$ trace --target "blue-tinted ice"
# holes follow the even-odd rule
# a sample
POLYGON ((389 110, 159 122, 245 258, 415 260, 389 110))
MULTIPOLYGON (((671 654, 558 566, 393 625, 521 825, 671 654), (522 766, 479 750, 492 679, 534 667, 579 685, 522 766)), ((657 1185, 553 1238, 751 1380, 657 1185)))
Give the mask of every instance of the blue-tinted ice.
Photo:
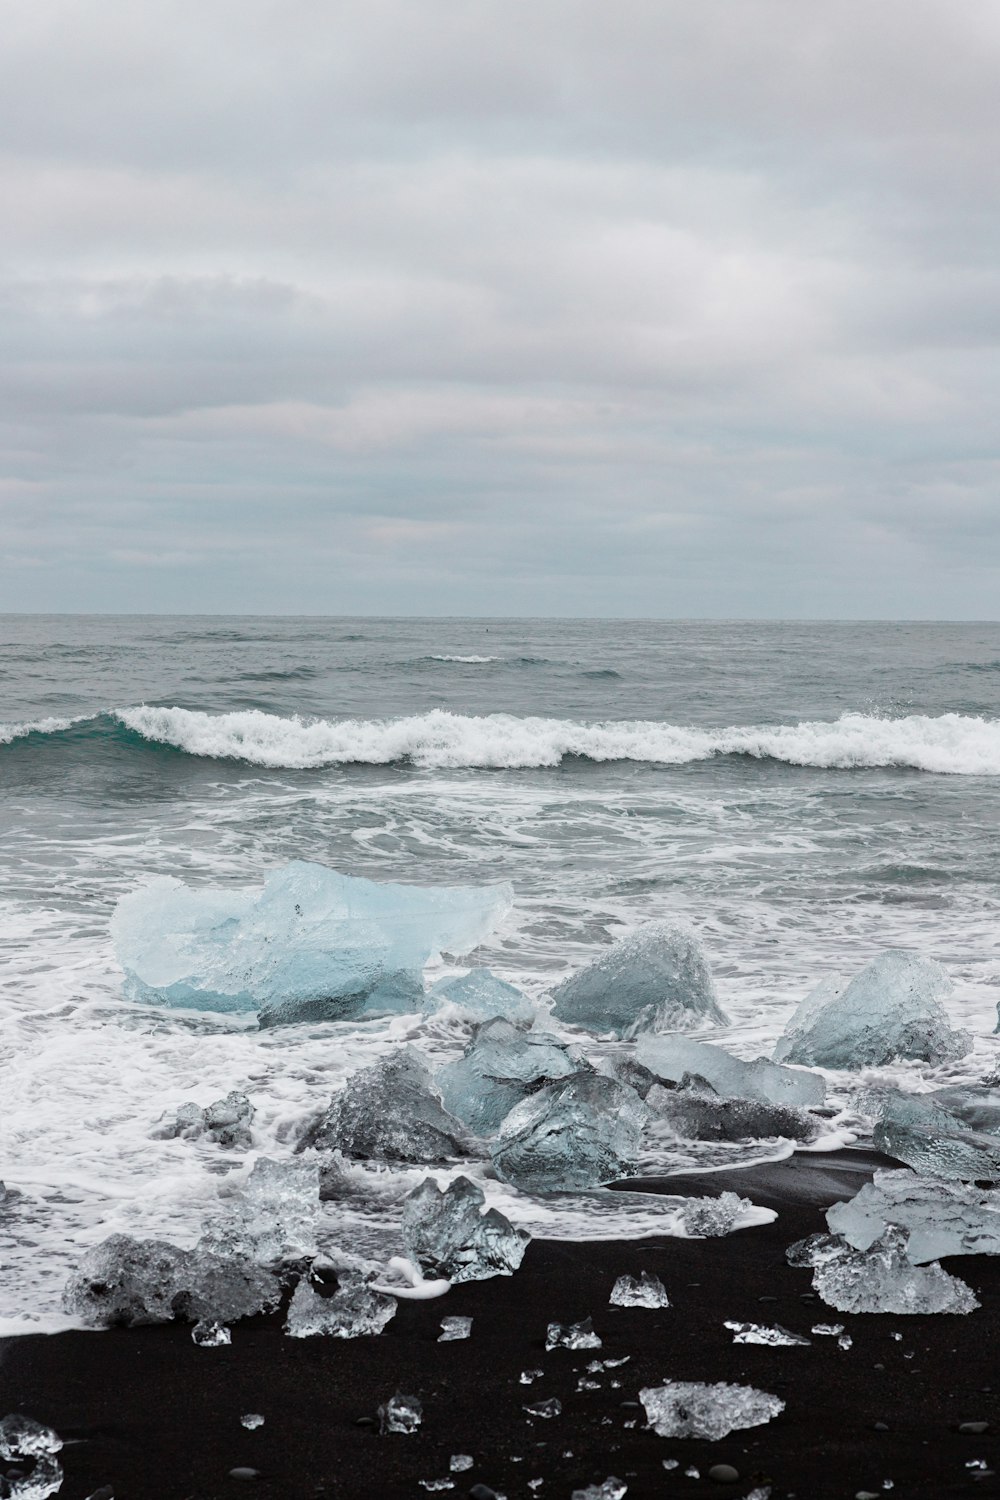
POLYGON ((485 1210, 485 1197, 481 1189, 464 1176, 458 1176, 443 1192, 433 1178, 428 1177, 407 1197, 403 1205, 402 1232, 406 1253, 424 1272, 456 1283, 513 1274, 522 1261, 530 1236, 516 1228, 496 1209, 485 1210))
POLYGON ((566 1079, 550 1084, 521 1101, 505 1118, 489 1151, 498 1177, 528 1192, 581 1189, 603 1185, 634 1171, 641 1135, 651 1112, 633 1089, 597 1073, 579 1072, 566 1079))
POLYGON ((934 1313, 967 1314, 981 1305, 966 1283, 944 1271, 936 1261, 916 1266, 908 1254, 908 1232, 892 1223, 864 1249, 856 1248, 838 1235, 814 1235, 789 1247, 786 1255, 790 1265, 808 1265, 813 1267, 813 1286, 826 1303, 841 1312, 858 1313, 930 1314, 934 1313))
POLYGON ((874 1116, 873 1140, 877 1148, 919 1172, 934 1176, 968 1181, 983 1180, 1000 1180, 1000 1138, 967 1129, 961 1120, 937 1103, 935 1095, 918 1096, 891 1089, 869 1091, 862 1096, 861 1106, 874 1116))
POLYGON ((446 1107, 469 1125, 478 1136, 491 1136, 514 1106, 546 1082, 569 1076, 580 1069, 582 1060, 554 1036, 544 1032, 528 1031, 505 1019, 494 1019, 478 1027, 462 1057, 440 1069, 436 1078, 446 1107))
POLYGON ((305 1135, 299 1148, 312 1147, 326 1151, 338 1150, 350 1158, 430 1164, 469 1154, 473 1147, 464 1124, 443 1107, 430 1074, 418 1051, 405 1046, 377 1063, 352 1075, 321 1117, 305 1135))
POLYGON ((428 992, 423 1005, 424 1013, 430 1013, 446 1003, 452 1004, 473 1018, 482 1021, 495 1017, 504 1017, 509 1020, 531 1022, 535 1013, 535 1007, 527 997, 514 986, 496 976, 487 968, 474 968, 463 975, 438 980, 428 992))
POLYGON ((696 1082, 686 1074, 682 1085, 672 1089, 656 1084, 646 1096, 647 1104, 657 1118, 679 1137, 690 1140, 725 1141, 781 1137, 804 1142, 814 1139, 819 1133, 819 1121, 804 1111, 755 1099, 721 1097, 701 1080, 696 1082))
POLYGON ((880 1238, 890 1223, 908 1232, 907 1253, 911 1262, 917 1265, 946 1256, 962 1254, 1000 1254, 1000 1190, 947 1181, 906 1170, 878 1170, 850 1201, 833 1204, 826 1216, 830 1229, 858 1250, 866 1250, 880 1238))
POLYGON ((641 1037, 636 1048, 636 1060, 662 1079, 680 1083, 686 1074, 703 1079, 721 1096, 754 1099, 783 1106, 802 1107, 821 1105, 825 1098, 825 1083, 821 1075, 794 1068, 780 1066, 762 1057, 745 1063, 720 1046, 684 1037, 641 1037))

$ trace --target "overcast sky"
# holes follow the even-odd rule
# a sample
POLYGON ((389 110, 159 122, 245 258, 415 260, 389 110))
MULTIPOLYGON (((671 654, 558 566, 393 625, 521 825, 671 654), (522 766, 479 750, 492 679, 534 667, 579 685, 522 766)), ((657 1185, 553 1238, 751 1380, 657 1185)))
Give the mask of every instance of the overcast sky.
POLYGON ((0 609, 1000 618, 1000 2, 991 0, 328 0, 9 0, 0 14, 0 609))

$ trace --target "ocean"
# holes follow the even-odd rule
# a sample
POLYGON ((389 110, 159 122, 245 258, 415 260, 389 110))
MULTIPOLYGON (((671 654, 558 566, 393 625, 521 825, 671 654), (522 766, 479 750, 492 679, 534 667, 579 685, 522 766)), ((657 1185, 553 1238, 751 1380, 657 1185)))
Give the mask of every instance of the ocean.
MULTIPOLYGON (((1000 624, 83 616, 0 616, 0 944, 0 1176, 14 1192, 0 1211, 0 1333, 64 1328, 60 1286, 85 1249, 116 1230, 192 1244, 225 1176, 261 1155, 289 1156, 303 1124, 345 1075, 407 1039, 435 1064, 460 1052, 469 1027, 450 1014, 256 1030, 254 1020, 127 1003, 108 930, 116 899, 160 874, 200 887, 252 887, 292 859, 316 861, 347 874, 431 886, 513 883, 513 913, 473 959, 536 997, 622 932, 667 915, 691 922, 707 948, 731 1027, 717 1038, 742 1056, 768 1055, 792 1007, 824 975, 853 973, 883 948, 906 947, 944 963, 957 985, 949 1010, 978 1037, 972 1055, 944 1069, 904 1063, 889 1071, 913 1089, 977 1078, 995 1062, 1000 972, 1000 624), (256 1109, 254 1152, 223 1157, 215 1146, 155 1138, 156 1123, 189 1099, 205 1105, 234 1088, 248 1093, 256 1109)), ((490 1197, 538 1234, 573 1238, 662 1233, 663 1211, 649 1195, 601 1193, 534 1201, 482 1179, 490 1197)), ((325 1232, 376 1257, 390 1249, 400 1193, 425 1173, 358 1170, 357 1204, 331 1207, 325 1232)), ((848 1116, 855 1080, 831 1075, 831 1098, 848 1116)), ((440 961, 428 977, 465 967, 440 961)))

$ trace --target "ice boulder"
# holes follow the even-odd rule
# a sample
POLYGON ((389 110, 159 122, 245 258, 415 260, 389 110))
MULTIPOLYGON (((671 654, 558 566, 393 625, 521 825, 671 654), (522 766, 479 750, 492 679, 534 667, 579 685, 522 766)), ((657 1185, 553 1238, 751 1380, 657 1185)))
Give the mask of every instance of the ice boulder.
POLYGON ((346 1339, 379 1334, 396 1313, 398 1304, 394 1298, 373 1289, 359 1276, 342 1278, 333 1296, 322 1296, 306 1278, 301 1279, 291 1300, 284 1329, 291 1337, 302 1338, 321 1335, 346 1339))
POLYGON ((315 1161, 258 1159, 242 1186, 223 1197, 205 1219, 199 1249, 228 1258, 278 1266, 312 1258, 316 1253, 316 1231, 319 1212, 319 1171, 315 1161))
POLYGON ((504 1017, 509 1020, 531 1022, 535 1014, 535 1006, 519 989, 494 975, 488 968, 474 968, 463 975, 439 980, 429 990, 422 1007, 425 1013, 430 1013, 446 1003, 453 1005, 474 1019, 484 1021, 494 1017, 504 1017))
POLYGON ((473 1144, 463 1123, 444 1108, 431 1076, 419 1053, 413 1047, 404 1047, 370 1067, 356 1072, 301 1141, 299 1149, 337 1150, 349 1158, 429 1164, 471 1154, 473 1144))
POLYGON ((481 1189, 464 1176, 458 1176, 443 1192, 432 1177, 425 1179, 404 1201, 402 1219, 403 1240, 407 1255, 424 1270, 454 1283, 514 1274, 523 1257, 531 1236, 516 1228, 496 1209, 485 1210, 485 1197, 481 1189))
POLYGON ((117 1233, 90 1250, 66 1284, 63 1295, 64 1309, 91 1327, 129 1326, 167 1322, 179 1317, 189 1321, 216 1320, 227 1323, 277 1307, 281 1293, 280 1281, 261 1266, 197 1249, 184 1251, 164 1241, 136 1239, 117 1233))
POLYGON ((840 1069, 856 1069, 866 1066, 882 1066, 897 1058, 910 1058, 936 1064, 957 1059, 971 1051, 973 1040, 969 1033, 951 1029, 942 1002, 953 990, 951 979, 939 964, 907 950, 891 950, 881 953, 844 986, 829 977, 805 998, 786 1026, 774 1052, 775 1060, 840 1069))
POLYGON ((580 1071, 525 1098, 505 1118, 489 1152, 499 1178, 527 1192, 582 1189, 603 1185, 634 1171, 641 1136, 651 1112, 633 1089, 596 1073, 580 1071))
POLYGON ((867 1250, 891 1224, 908 1231, 907 1252, 914 1265, 956 1254, 1000 1254, 1000 1190, 944 1181, 907 1170, 877 1170, 871 1183, 866 1183, 850 1201, 833 1204, 825 1215, 831 1231, 859 1250, 867 1250))
POLYGON ((934 1095, 918 1096, 888 1089, 861 1095, 861 1105, 875 1116, 873 1139, 877 1148, 919 1172, 934 1176, 963 1180, 1000 1180, 1000 1138, 966 1129, 958 1118, 933 1103, 934 1095))
POLYGON ((781 1066, 762 1057, 746 1063, 719 1046, 684 1037, 642 1037, 636 1048, 635 1059, 654 1073, 659 1079, 680 1083, 686 1074, 703 1079, 720 1095, 758 1100, 782 1106, 803 1107, 823 1105, 827 1086, 821 1075, 796 1068, 781 1066))
POLYGON ((669 1381, 662 1386, 642 1388, 638 1393, 650 1426, 660 1437, 718 1440, 732 1432, 767 1423, 785 1409, 785 1402, 778 1397, 751 1387, 732 1384, 669 1381))
POLYGON ((116 953, 126 975, 125 992, 134 1001, 206 1010, 259 1012, 261 1025, 342 1019, 361 1013, 419 1009, 423 994, 422 967, 436 953, 466 954, 486 938, 509 909, 513 895, 509 884, 477 888, 421 888, 346 876, 317 864, 294 862, 271 875, 260 890, 194 890, 167 876, 120 899, 111 924, 116 953))
POLYGON ((254 1111, 247 1095, 234 1091, 203 1109, 193 1102, 182 1105, 173 1118, 165 1122, 155 1130, 154 1135, 162 1139, 176 1138, 193 1139, 205 1137, 228 1149, 248 1149, 253 1143, 251 1127, 254 1111))
POLYGON ((12 1500, 48 1500, 60 1490, 64 1478, 62 1467, 55 1455, 63 1449, 63 1441, 56 1432, 31 1418, 17 1413, 12 1413, 0 1421, 0 1458, 16 1467, 0 1479, 0 1493, 12 1500))
POLYGON ((937 1262, 916 1266, 909 1256, 907 1230, 891 1224, 866 1249, 857 1249, 839 1236, 815 1235, 788 1248, 789 1264, 813 1266, 813 1286, 825 1302, 839 1311, 851 1313, 931 1314, 936 1313, 968 1314, 980 1305, 968 1285, 944 1271, 937 1262))
POLYGON ((477 1028, 462 1057, 440 1069, 436 1078, 446 1107, 480 1136, 491 1136, 516 1104, 548 1082, 568 1076, 580 1070, 584 1062, 575 1049, 570 1049, 549 1033, 524 1030, 506 1019, 499 1018, 487 1022, 477 1028))
POLYGON ((709 1141, 732 1141, 779 1137, 804 1142, 814 1139, 820 1130, 817 1121, 801 1110, 748 1098, 722 1098, 708 1085, 685 1074, 680 1086, 671 1089, 656 1084, 646 1096, 646 1102, 658 1120, 683 1139, 709 1141))
POLYGON ((602 955, 552 989, 553 1014, 561 1020, 592 1031, 628 1038, 644 1032, 694 1028, 706 1024, 726 1025, 727 1019, 719 1005, 705 951, 694 932, 683 923, 662 921, 648 924, 613 943, 602 955))

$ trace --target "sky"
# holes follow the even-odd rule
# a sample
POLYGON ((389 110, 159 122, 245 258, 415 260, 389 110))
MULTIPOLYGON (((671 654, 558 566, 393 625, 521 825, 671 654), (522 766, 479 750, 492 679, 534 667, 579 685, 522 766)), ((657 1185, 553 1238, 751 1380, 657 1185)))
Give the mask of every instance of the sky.
POLYGON ((751 617, 1000 618, 1000 111, 999 0, 614 0, 100 0, 8 0, 0 71, 0 610, 751 617))

